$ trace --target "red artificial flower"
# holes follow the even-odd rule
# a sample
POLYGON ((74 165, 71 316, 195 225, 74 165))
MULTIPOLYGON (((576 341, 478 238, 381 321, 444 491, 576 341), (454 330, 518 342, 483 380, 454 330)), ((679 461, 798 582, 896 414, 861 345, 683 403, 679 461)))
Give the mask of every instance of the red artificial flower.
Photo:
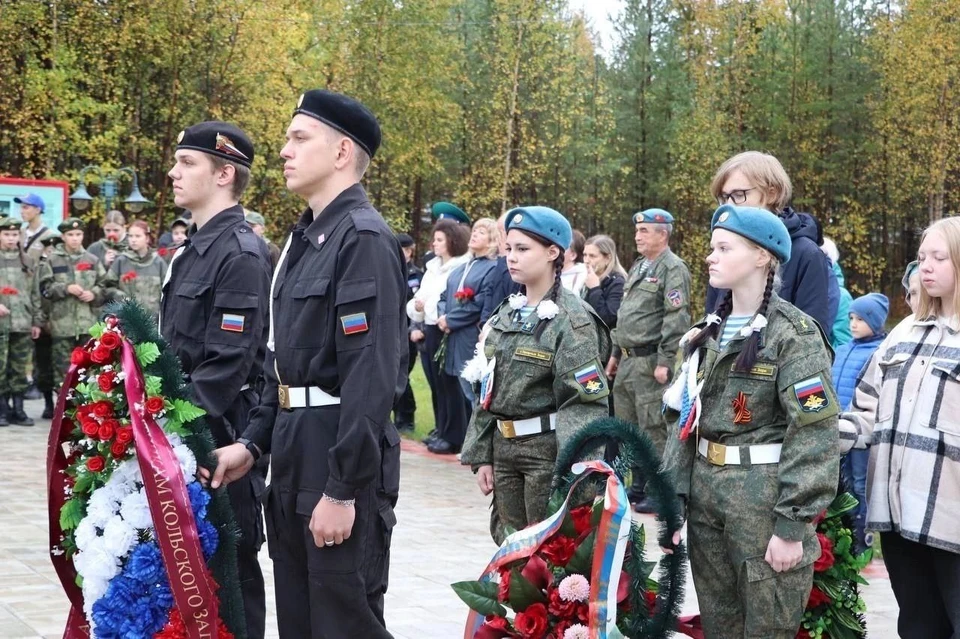
POLYGON ((815 572, 823 572, 832 567, 835 561, 832 541, 822 533, 817 533, 821 549, 821 555, 816 561, 814 565, 815 572))
POLYGON ((89 471, 94 472, 98 472, 102 471, 105 467, 106 463, 103 457, 98 455, 91 458, 86 461, 86 466, 89 471))
POLYGON ((825 593, 816 586, 813 586, 809 596, 806 608, 811 609, 823 604, 828 604, 832 602, 832 599, 825 593))
POLYGON ((92 412, 96 417, 103 418, 111 417, 113 415, 114 409, 112 402, 105 400, 94 402, 92 412))
POLYGON ((556 637, 556 639, 563 639, 565 633, 571 626, 576 624, 576 621, 566 620, 561 620, 557 622, 554 628, 552 636, 556 637))
POLYGON ((88 262, 79 262, 76 266, 76 271, 88 271, 93 269, 94 265, 88 262))
POLYGON ((577 618, 581 623, 585 624, 589 624, 589 605, 586 601, 579 604, 577 611, 577 618))
POLYGON ((576 551, 576 542, 569 537, 561 535, 556 535, 548 541, 540 548, 539 553, 555 566, 560 567, 566 566, 576 551))
POLYGON ((645 602, 651 614, 656 608, 657 596, 653 591, 649 590, 648 589, 645 593, 645 602))
POLYGON ((79 367, 84 366, 89 363, 89 353, 82 347, 76 347, 71 354, 71 364, 75 365, 79 367))
POLYGON ((113 389, 116 379, 114 372, 106 372, 100 374, 98 377, 98 385, 101 391, 106 393, 113 389))
POLYGON ((120 279, 124 283, 132 281, 137 278, 137 272, 132 270, 123 274, 120 279))
POLYGON ((133 439, 133 431, 132 427, 127 426, 125 427, 121 427, 116 429, 116 441, 122 444, 126 444, 130 443, 133 439))
POLYGON ((107 441, 111 439, 115 435, 115 430, 111 422, 116 423, 114 420, 107 420, 99 426, 97 434, 100 440, 107 441))
POLYGON ((121 338, 114 332, 107 331, 103 333, 99 339, 101 346, 113 351, 121 345, 121 338))
POLYGON ((474 299, 475 297, 475 292, 472 288, 468 287, 464 287, 464 288, 455 292, 454 296, 457 301, 461 303, 465 303, 474 299))
POLYGON ((89 419, 82 422, 82 430, 85 436, 93 438, 97 436, 99 431, 99 425, 95 420, 89 419))
MULTIPOLYGON (((171 612, 167 623, 160 632, 153 635, 153 639, 188 639, 186 632, 186 628, 179 611, 174 607, 171 612)), ((212 636, 215 639, 234 639, 234 636, 225 625, 221 619, 217 619, 216 628, 212 636)))
POLYGON ((119 441, 115 441, 111 446, 111 453, 114 458, 119 458, 123 456, 126 452, 128 445, 119 441))
POLYGON ((545 590, 553 580, 553 576, 547 563, 538 555, 534 554, 528 560, 526 564, 521 571, 522 576, 535 586, 538 590, 545 590))
POLYGON ((574 601, 566 601, 561 598, 559 592, 559 588, 553 588, 548 593, 548 610, 550 614, 563 619, 575 619, 578 606, 578 602, 574 601))
POLYGON ((518 636, 513 633, 506 618, 490 615, 485 618, 485 621, 475 634, 473 639, 500 639, 518 636))
POLYGON ((570 515, 578 538, 586 532, 592 529, 592 523, 593 509, 591 505, 583 505, 570 511, 570 515))
POLYGON ((5 295, 18 295, 19 293, 18 289, 9 286, 5 286, 0 289, 0 294, 5 295))
POLYGON ((164 402, 163 398, 158 396, 154 396, 147 399, 145 406, 146 410, 151 414, 157 414, 161 412, 164 408, 164 402))
POLYGON ((168 249, 164 247, 162 247, 157 250, 157 254, 161 257, 165 257, 168 253, 168 249))
POLYGON ((541 603, 536 603, 529 606, 522 612, 518 612, 514 620, 514 627, 519 632, 522 639, 540 639, 546 632, 548 620, 547 617, 547 609, 545 605, 541 603))
POLYGON ((500 578, 498 586, 498 600, 502 603, 507 603, 509 600, 509 594, 511 574, 510 570, 499 570, 500 578))
POLYGON ((90 359, 97 364, 106 364, 112 361, 113 357, 111 350, 105 347, 102 344, 96 347, 90 354, 90 359))

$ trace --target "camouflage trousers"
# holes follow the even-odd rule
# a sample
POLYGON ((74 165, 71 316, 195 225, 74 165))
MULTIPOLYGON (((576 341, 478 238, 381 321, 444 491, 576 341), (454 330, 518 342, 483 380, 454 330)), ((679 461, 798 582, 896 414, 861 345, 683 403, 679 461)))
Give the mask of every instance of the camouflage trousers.
MULTIPOLYGON (((662 457, 665 448, 667 428, 662 409, 662 396, 667 387, 658 383, 654 377, 654 371, 657 364, 657 355, 634 357, 623 357, 620 362, 613 387, 615 416, 629 423, 637 424, 642 432, 648 436, 656 448, 658 454, 662 457)), ((633 480, 630 490, 631 499, 640 499, 644 491, 645 479, 644 469, 634 468, 632 472, 633 480)), ((656 468, 649 471, 655 472, 656 468)))
POLYGON ((0 395, 22 395, 27 389, 26 371, 33 349, 33 342, 29 333, 7 333, 0 336, 0 395))
POLYGON ((554 469, 557 456, 557 441, 555 432, 518 438, 506 439, 496 430, 493 435, 494 496, 490 527, 492 538, 499 545, 510 531, 522 529, 546 518, 554 469))
POLYGON ((66 371, 69 369, 72 351, 78 346, 85 344, 89 340, 89 336, 75 337, 72 336, 68 337, 52 337, 52 357, 54 384, 54 391, 58 390, 64 379, 66 371))
POLYGON ((777 574, 764 558, 777 519, 773 510, 779 494, 778 464, 747 466, 714 466, 698 455, 692 471, 688 512, 688 543, 691 567, 706 639, 795 639, 813 582, 813 564, 820 554, 820 547, 813 526, 808 524, 803 543, 803 556, 796 568, 777 574))

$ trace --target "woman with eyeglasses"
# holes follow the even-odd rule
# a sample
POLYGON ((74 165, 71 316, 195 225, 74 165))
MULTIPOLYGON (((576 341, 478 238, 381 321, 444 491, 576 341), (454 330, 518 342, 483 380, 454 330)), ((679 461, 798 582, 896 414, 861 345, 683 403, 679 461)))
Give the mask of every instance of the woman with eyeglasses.
MULTIPOLYGON (((781 297, 815 319, 829 339, 832 339, 832 328, 837 314, 840 296, 838 283, 828 258, 818 249, 822 240, 813 217, 806 213, 798 213, 788 206, 792 195, 792 184, 781 163, 774 156, 754 151, 748 151, 732 157, 722 164, 711 182, 711 192, 720 205, 729 204, 766 209, 778 215, 788 230, 792 243, 792 258, 782 271, 782 286, 779 292, 781 297)), ((724 292, 708 286, 706 308, 713 311, 722 299, 724 292)))

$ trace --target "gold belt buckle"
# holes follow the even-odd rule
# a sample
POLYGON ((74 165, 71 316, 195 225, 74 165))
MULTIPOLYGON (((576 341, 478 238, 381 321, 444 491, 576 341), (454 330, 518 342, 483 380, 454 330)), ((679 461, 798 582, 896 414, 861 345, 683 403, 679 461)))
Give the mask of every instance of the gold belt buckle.
POLYGON ((707 459, 709 463, 720 466, 725 465, 726 446, 724 445, 712 442, 708 442, 707 459))
POLYGON ((504 438, 516 438, 516 433, 513 420, 506 420, 500 422, 500 427, 501 433, 504 438))
POLYGON ((290 397, 287 385, 278 385, 278 402, 280 407, 284 409, 290 409, 290 397))

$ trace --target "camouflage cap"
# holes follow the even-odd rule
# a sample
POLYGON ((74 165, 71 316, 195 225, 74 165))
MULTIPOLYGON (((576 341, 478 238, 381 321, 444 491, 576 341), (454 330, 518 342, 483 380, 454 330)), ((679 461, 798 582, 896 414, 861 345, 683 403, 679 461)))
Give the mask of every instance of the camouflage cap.
POLYGON ((59 224, 57 228, 61 233, 65 233, 69 231, 76 230, 85 231, 85 222, 79 218, 73 217, 69 217, 59 224))

